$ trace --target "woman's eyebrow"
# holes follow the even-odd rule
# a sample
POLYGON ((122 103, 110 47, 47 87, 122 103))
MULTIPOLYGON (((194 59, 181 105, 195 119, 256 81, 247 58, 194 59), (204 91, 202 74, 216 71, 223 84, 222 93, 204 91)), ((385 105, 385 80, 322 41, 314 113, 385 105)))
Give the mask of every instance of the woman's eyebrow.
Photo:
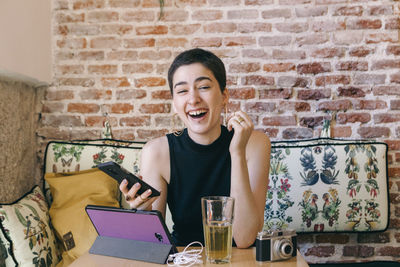
MULTIPOLYGON (((207 80, 211 81, 211 79, 209 77, 205 76, 201 76, 195 79, 195 83, 199 82, 203 80, 207 80)), ((185 81, 182 81, 177 83, 174 86, 175 89, 177 86, 189 84, 185 81)))

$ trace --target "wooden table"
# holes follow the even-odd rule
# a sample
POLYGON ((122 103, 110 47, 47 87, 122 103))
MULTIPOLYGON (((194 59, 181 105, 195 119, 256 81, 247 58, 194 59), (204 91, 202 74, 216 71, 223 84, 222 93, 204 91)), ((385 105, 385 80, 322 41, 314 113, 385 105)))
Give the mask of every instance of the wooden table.
MULTIPOLYGON (((204 250, 203 251, 203 266, 235 267, 241 267, 245 266, 248 267, 254 266, 259 267, 263 266, 274 267, 305 267, 309 266, 302 256, 298 252, 297 254, 298 256, 285 261, 267 262, 257 262, 255 259, 255 246, 247 249, 239 249, 235 247, 232 250, 232 258, 230 264, 213 264, 207 263, 205 259, 204 250)), ((141 266, 147 267, 166 266, 168 265, 163 265, 139 261, 135 261, 126 259, 104 256, 86 253, 72 263, 69 267, 110 267, 108 266, 117 267, 143 267, 141 266)), ((180 247, 178 250, 181 251, 184 249, 180 247)), ((199 266, 198 264, 193 266, 199 266)))

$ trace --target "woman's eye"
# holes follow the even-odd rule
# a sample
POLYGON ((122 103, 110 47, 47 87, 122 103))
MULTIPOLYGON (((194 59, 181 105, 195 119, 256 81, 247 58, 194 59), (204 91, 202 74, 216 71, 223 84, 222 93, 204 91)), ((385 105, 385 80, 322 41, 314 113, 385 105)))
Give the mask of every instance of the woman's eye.
POLYGON ((208 86, 202 86, 198 88, 201 90, 205 90, 211 88, 208 86))
POLYGON ((177 90, 177 94, 182 94, 188 91, 185 89, 179 89, 181 90, 177 90))

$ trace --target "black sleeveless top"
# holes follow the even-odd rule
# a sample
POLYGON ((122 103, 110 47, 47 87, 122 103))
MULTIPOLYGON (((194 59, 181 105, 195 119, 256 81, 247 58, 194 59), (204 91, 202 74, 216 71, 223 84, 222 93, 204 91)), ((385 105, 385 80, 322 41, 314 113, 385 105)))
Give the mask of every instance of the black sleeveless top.
POLYGON ((226 127, 221 126, 221 136, 209 145, 201 145, 196 143, 190 138, 186 128, 181 135, 167 134, 170 157, 170 181, 168 188, 167 202, 169 206, 174 224, 172 236, 177 246, 185 246, 193 241, 199 241, 204 244, 201 209, 201 197, 217 195, 222 196, 229 196, 231 184, 231 159, 229 149, 230 143, 233 136, 233 131, 229 132, 226 127))

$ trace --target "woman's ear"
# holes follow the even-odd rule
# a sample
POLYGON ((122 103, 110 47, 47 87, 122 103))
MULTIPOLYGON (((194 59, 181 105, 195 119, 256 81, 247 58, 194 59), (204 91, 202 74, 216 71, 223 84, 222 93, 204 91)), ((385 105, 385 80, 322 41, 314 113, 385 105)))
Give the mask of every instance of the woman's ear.
POLYGON ((223 104, 226 105, 228 104, 229 100, 229 93, 227 88, 224 88, 226 89, 222 92, 223 100, 223 104))

